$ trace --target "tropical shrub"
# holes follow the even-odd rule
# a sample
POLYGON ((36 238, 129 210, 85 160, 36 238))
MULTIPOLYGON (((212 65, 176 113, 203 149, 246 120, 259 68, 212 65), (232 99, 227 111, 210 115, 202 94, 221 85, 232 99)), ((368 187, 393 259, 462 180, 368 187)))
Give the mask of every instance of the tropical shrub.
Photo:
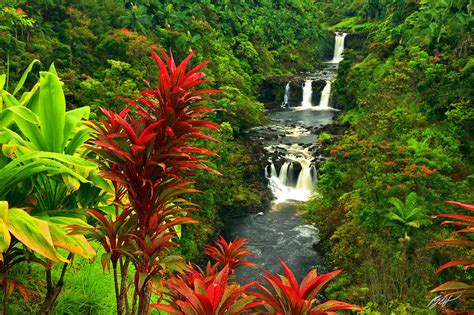
POLYGON ((399 199, 395 197, 390 198, 389 202, 393 205, 394 209, 390 210, 387 215, 388 219, 401 226, 402 231, 404 234, 405 238, 409 238, 408 234, 411 229, 415 229, 419 228, 423 225, 431 224, 431 222, 426 214, 426 211, 417 205, 417 193, 412 192, 407 195, 404 203, 399 199))
POLYGON ((128 306, 127 291, 127 272, 129 263, 134 266, 134 291, 132 305, 132 313, 146 314, 148 311, 152 289, 152 281, 175 269, 180 270, 185 266, 179 262, 179 257, 167 255, 170 249, 177 245, 172 240, 180 230, 181 224, 197 222, 185 215, 197 206, 183 199, 183 194, 196 192, 189 177, 198 169, 215 171, 206 166, 202 156, 215 154, 211 151, 191 145, 194 139, 213 139, 203 134, 202 129, 217 129, 217 124, 200 119, 213 110, 205 105, 197 106, 197 102, 205 100, 202 95, 219 92, 215 90, 201 90, 196 88, 207 81, 202 79, 205 74, 199 71, 206 63, 202 63, 188 71, 186 68, 194 53, 192 53, 177 66, 172 55, 168 55, 163 51, 164 62, 155 52, 151 53, 159 69, 157 86, 153 89, 141 91, 141 96, 137 100, 123 99, 135 110, 131 113, 128 106, 119 113, 101 107, 104 118, 92 125, 95 131, 90 149, 99 155, 101 172, 104 177, 112 182, 115 192, 113 210, 109 213, 92 209, 88 212, 97 219, 98 227, 89 231, 91 236, 101 243, 106 252, 101 258, 104 268, 111 263, 114 273, 117 313, 121 315, 128 306), (121 274, 121 279, 117 278, 119 269, 121 274))
POLYGON ((227 265, 230 274, 234 273, 235 269, 241 266, 255 267, 255 264, 249 262, 242 259, 243 257, 253 256, 253 254, 247 251, 245 247, 243 247, 247 242, 242 239, 238 239, 232 242, 227 242, 224 238, 220 236, 218 240, 215 242, 214 246, 208 245, 205 248, 204 253, 216 261, 215 266, 217 268, 223 268, 227 265))
POLYGON ((329 281, 338 275, 343 270, 338 270, 322 275, 318 275, 316 269, 309 272, 299 285, 293 273, 284 262, 280 260, 286 276, 280 275, 277 277, 268 272, 261 276, 270 286, 272 291, 257 282, 256 287, 261 291, 255 291, 251 293, 261 299, 266 310, 273 314, 336 314, 336 310, 363 310, 363 308, 343 302, 332 300, 320 304, 316 304, 318 300, 317 296, 323 286, 329 281))
POLYGON ((256 283, 251 282, 241 286, 236 283, 229 282, 229 265, 225 265, 218 273, 211 277, 204 277, 199 273, 195 273, 191 288, 185 281, 175 277, 166 281, 166 286, 170 293, 165 293, 172 298, 164 300, 167 304, 152 304, 151 306, 161 310, 166 311, 170 314, 180 314, 193 315, 206 314, 229 315, 245 314, 254 307, 262 303, 254 302, 257 297, 246 294, 249 288, 256 283))
POLYGON ((104 195, 102 188, 107 189, 107 183, 97 175, 97 165, 85 159, 86 152, 81 147, 89 137, 89 129, 84 124, 90 110, 86 107, 66 111, 65 96, 53 64, 48 71, 40 72, 40 79, 29 92, 25 92, 18 99, 16 96, 23 86, 33 66, 38 61, 33 61, 23 75, 15 90, 10 94, 5 88, 6 74, 0 76, 1 107, 0 116, 2 153, 0 167, 0 199, 8 201, 3 208, 3 242, 2 251, 6 256, 7 263, 2 266, 3 277, 6 281, 9 269, 19 263, 40 263, 46 269, 46 296, 40 311, 46 313, 52 308, 62 288, 64 275, 72 257, 77 254, 91 260, 95 257, 95 251, 83 235, 69 235, 67 227, 72 224, 87 227, 84 214, 84 208, 98 203, 104 195), (54 263, 64 263, 63 271, 58 282, 54 284, 51 275, 51 268, 54 263), (57 247, 69 251, 67 258, 57 252, 57 247))

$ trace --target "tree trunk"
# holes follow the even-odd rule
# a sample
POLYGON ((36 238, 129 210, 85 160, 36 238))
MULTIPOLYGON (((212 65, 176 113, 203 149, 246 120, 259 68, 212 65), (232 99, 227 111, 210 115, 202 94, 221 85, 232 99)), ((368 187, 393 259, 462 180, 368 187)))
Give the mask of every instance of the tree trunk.
POLYGON ((145 285, 139 297, 138 315, 148 315, 149 313, 149 309, 151 297, 151 293, 150 284, 146 284, 148 285, 145 285))
POLYGON ((8 315, 8 289, 7 272, 5 272, 5 276, 4 274, 5 280, 4 292, 3 303, 3 315, 8 315))
POLYGON ((125 261, 125 263, 122 259, 120 262, 121 283, 120 290, 120 298, 122 306, 122 312, 124 307, 125 307, 125 314, 130 314, 129 304, 128 297, 128 271, 129 261, 125 261))
MULTIPOLYGON (((64 277, 69 263, 64 263, 60 277, 55 286, 53 283, 52 278, 51 269, 46 270, 47 290, 46 296, 44 301, 42 305, 39 312, 40 315, 47 315, 51 311, 59 296, 62 290, 64 283, 64 277)), ((67 258, 68 262, 73 258, 74 254, 70 253, 67 258)))

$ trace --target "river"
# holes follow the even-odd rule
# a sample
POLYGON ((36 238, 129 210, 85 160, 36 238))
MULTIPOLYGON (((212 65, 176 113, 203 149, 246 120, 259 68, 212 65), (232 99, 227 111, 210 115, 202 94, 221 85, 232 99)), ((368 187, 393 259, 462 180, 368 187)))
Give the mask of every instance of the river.
MULTIPOLYGON (((249 131, 250 140, 262 144, 268 154, 268 162, 265 175, 273 195, 271 206, 266 212, 245 217, 226 220, 223 235, 229 242, 238 238, 247 239, 248 250, 255 254, 249 261, 255 262, 258 266, 272 273, 283 272, 277 258, 282 259, 293 271, 297 279, 301 280, 307 272, 313 268, 320 269, 321 259, 320 254, 313 249, 313 245, 319 241, 317 228, 304 222, 298 206, 309 198, 317 182, 317 162, 324 158, 315 154, 321 146, 317 141, 317 137, 314 133, 315 128, 331 124, 337 111, 330 107, 331 84, 336 75, 337 64, 342 60, 345 33, 335 33, 335 42, 334 57, 320 69, 306 74, 302 90, 302 99, 292 103, 290 84, 286 86, 282 107, 268 112, 270 123, 266 126, 254 128, 249 131), (325 81, 324 88, 320 91, 313 91, 313 83, 317 81, 325 81)), ((252 269, 244 267, 237 271, 237 278, 241 281, 256 280, 261 272, 259 268, 252 269)))

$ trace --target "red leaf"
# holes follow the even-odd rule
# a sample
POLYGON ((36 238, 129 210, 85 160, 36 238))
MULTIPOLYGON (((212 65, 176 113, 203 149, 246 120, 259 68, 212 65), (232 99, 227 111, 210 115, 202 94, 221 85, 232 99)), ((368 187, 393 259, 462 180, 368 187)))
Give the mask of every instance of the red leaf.
POLYGON ((446 202, 451 204, 456 205, 463 208, 474 212, 474 205, 466 204, 455 201, 446 201, 446 202))
POLYGON ((453 260, 449 262, 444 264, 438 268, 435 272, 435 274, 436 274, 445 269, 453 266, 462 265, 470 265, 474 264, 474 260, 466 259, 459 259, 457 260, 453 260))

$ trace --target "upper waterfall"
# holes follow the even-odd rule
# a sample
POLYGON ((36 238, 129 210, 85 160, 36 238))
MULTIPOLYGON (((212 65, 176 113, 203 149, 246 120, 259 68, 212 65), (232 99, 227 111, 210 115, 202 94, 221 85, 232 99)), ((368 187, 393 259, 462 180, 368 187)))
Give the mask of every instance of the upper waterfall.
POLYGON ((328 63, 339 63, 343 58, 342 56, 344 48, 344 40, 347 34, 348 33, 336 32, 335 35, 335 42, 333 59, 328 63))

